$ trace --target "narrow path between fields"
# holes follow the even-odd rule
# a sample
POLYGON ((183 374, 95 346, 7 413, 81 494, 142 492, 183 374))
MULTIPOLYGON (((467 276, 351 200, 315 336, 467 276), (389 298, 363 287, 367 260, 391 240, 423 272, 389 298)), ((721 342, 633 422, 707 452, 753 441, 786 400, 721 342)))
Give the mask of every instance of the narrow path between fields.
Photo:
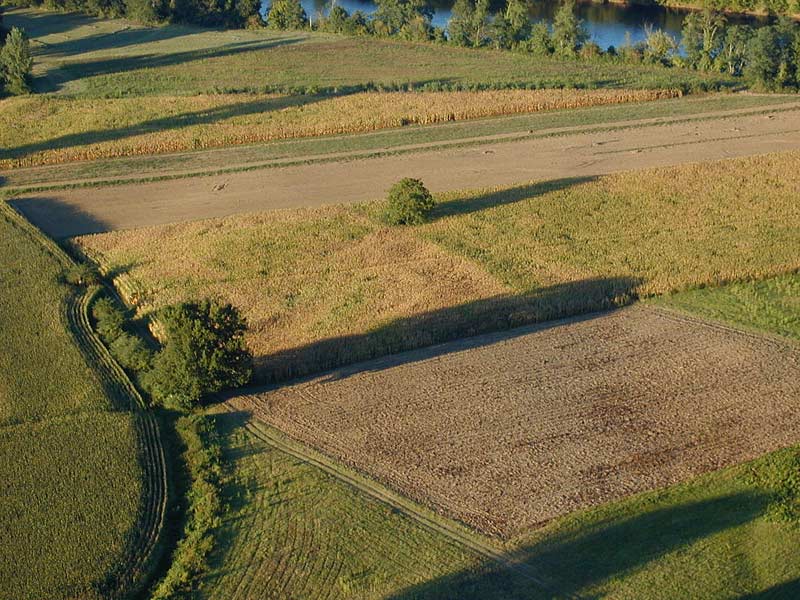
POLYGON ((513 185, 531 181, 602 175, 618 171, 663 166, 788 150, 800 150, 800 109, 672 123, 506 141, 341 162, 314 163, 204 177, 102 187, 31 193, 14 199, 15 206, 49 235, 59 238, 91 233, 221 217, 233 214, 371 200, 382 197, 389 186, 402 177, 420 177, 433 192, 513 185))

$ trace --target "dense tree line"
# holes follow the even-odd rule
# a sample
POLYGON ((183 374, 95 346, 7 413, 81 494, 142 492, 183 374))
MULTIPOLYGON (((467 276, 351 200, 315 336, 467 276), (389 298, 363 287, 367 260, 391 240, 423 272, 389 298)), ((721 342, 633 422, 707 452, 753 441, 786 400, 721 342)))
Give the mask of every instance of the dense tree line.
POLYGON ((167 22, 176 22, 232 28, 239 28, 247 26, 261 25, 259 0, 15 0, 20 4, 64 11, 79 11, 94 15, 106 17, 125 17, 144 23, 167 22))

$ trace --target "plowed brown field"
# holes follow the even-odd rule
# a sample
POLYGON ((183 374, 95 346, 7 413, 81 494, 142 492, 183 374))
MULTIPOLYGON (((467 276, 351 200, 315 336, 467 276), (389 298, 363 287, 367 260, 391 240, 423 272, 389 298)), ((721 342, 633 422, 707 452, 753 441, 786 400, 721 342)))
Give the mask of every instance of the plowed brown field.
POLYGON ((790 343, 753 335, 656 310, 638 307, 607 314, 475 338, 366 363, 289 386, 231 399, 229 403, 362 470, 402 492, 487 533, 509 537, 568 512, 681 481, 698 474, 749 459, 797 441, 800 436, 800 349, 790 343))

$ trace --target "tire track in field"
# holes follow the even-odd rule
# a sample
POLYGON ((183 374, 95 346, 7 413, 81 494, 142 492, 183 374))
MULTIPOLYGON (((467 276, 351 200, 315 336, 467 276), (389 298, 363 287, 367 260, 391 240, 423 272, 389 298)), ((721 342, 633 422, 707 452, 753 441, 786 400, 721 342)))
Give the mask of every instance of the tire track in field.
MULTIPOLYGON (((256 422, 251 419, 244 425, 248 432, 264 443, 297 459, 320 469, 345 484, 388 506, 426 528, 445 537, 455 545, 466 549, 523 577, 538 587, 543 592, 561 597, 574 597, 559 593, 551 588, 531 566, 519 560, 515 560, 513 556, 476 535, 470 535, 459 526, 440 518, 435 518, 422 507, 385 487, 379 483, 353 472, 329 458, 296 441, 282 435, 268 425, 256 422)), ((240 409, 226 402, 223 407, 230 412, 239 412, 240 409)))

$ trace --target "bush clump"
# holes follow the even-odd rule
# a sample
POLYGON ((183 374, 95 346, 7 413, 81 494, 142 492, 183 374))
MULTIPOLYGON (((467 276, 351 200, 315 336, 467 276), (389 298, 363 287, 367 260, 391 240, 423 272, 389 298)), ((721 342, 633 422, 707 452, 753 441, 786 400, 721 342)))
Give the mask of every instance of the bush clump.
POLYGON ((425 222, 434 206, 434 199, 420 179, 404 178, 394 185, 390 190, 388 196, 388 205, 385 217, 386 222, 391 225, 417 225, 425 222))

